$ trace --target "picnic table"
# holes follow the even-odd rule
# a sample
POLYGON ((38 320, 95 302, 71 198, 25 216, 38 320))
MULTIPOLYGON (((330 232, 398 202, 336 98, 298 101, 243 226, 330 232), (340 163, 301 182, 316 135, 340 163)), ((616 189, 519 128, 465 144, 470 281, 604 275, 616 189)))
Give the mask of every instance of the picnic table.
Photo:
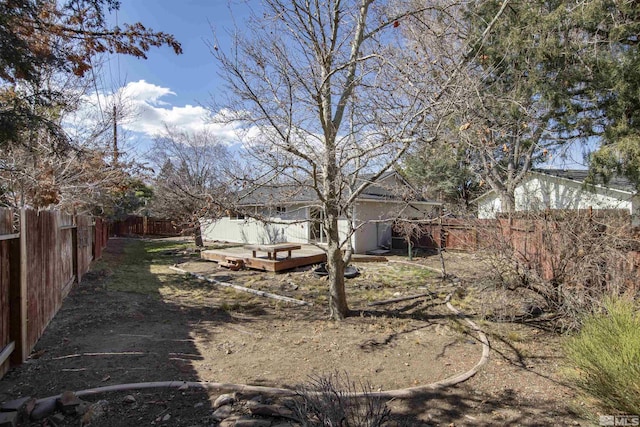
POLYGON ((267 258, 270 259, 277 260, 277 252, 287 252, 287 256, 286 259, 290 259, 292 251, 301 249, 301 245, 288 243, 281 243, 279 244, 259 244, 245 245, 243 249, 251 250, 253 258, 257 258, 256 253, 259 251, 267 253, 267 258))

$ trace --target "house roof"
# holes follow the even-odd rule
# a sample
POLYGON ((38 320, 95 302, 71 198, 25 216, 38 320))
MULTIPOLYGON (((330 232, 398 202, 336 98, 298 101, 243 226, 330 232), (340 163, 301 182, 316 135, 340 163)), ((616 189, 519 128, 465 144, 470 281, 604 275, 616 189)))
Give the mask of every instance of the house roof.
MULTIPOLYGON (((533 169, 532 172, 571 180, 583 183, 585 182, 589 175, 589 171, 581 169, 533 169)), ((616 175, 610 178, 607 183, 595 183, 594 185, 607 188, 633 193, 636 191, 635 185, 625 177, 616 175)))
MULTIPOLYGON (((317 201, 318 197, 312 187, 297 183, 293 184, 286 184, 263 186, 246 192, 240 195, 240 204, 247 206, 255 206, 279 204, 286 204, 317 201)), ((389 171, 380 176, 376 181, 371 183, 357 198, 361 201, 401 201, 405 199, 406 194, 390 194, 389 188, 380 183, 389 178, 395 176, 402 184, 414 197, 409 201, 441 205, 440 202, 425 199, 419 196, 416 190, 398 173, 394 171, 389 171)), ((367 174, 357 178, 356 187, 368 181, 375 175, 367 174)))
MULTIPOLYGON (((589 171, 584 169, 533 169, 529 172, 541 175, 551 176, 576 182, 586 185, 586 180, 589 175, 589 171)), ((596 183, 593 185, 600 187, 631 193, 636 193, 636 188, 633 183, 623 176, 613 176, 606 184, 596 183)), ((495 193, 495 190, 490 190, 472 200, 472 203, 476 203, 495 193)))

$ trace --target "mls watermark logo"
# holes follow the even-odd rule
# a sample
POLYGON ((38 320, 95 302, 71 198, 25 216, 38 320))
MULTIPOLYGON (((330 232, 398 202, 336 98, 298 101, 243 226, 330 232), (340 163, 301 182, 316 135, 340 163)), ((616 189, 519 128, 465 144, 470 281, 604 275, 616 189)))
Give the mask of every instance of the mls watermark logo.
POLYGON ((599 417, 599 426, 640 426, 640 416, 636 415, 603 415, 599 417))

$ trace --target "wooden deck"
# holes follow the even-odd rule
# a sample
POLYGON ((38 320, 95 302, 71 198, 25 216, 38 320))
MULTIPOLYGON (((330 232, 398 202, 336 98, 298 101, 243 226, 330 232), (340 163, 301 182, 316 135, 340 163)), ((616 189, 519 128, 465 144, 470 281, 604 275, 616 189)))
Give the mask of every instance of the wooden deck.
POLYGON ((248 268, 264 271, 279 272, 299 267, 322 263, 326 261, 326 254, 320 249, 311 245, 301 245, 301 249, 292 250, 290 259, 283 254, 279 255, 277 259, 268 259, 266 252, 261 257, 259 252, 255 258, 251 249, 246 249, 242 246, 223 249, 207 250, 201 252, 201 258, 206 260, 224 263, 229 259, 240 259, 244 262, 244 266, 248 268))

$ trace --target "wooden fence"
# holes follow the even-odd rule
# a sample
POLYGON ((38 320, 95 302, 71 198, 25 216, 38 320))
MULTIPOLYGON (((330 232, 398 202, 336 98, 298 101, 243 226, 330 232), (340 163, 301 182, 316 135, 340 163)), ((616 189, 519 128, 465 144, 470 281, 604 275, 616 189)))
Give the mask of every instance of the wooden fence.
POLYGON ((9 367, 8 359, 15 347, 15 343, 12 342, 11 327, 10 321, 11 319, 9 307, 11 303, 10 286, 12 279, 14 279, 15 271, 11 267, 10 261, 18 246, 15 239, 17 236, 13 229, 13 211, 0 208, 0 377, 2 377, 9 367))
MULTIPOLYGON (((631 219, 627 211, 609 210, 584 210, 582 211, 551 211, 531 217, 521 215, 496 219, 447 219, 429 224, 424 224, 419 237, 412 239, 412 247, 435 250, 441 249, 472 252, 488 249, 511 252, 531 268, 535 268, 544 280, 552 280, 557 273, 558 267, 568 263, 564 259, 571 248, 567 248, 567 242, 562 242, 562 229, 566 234, 571 224, 579 228, 573 231, 586 233, 584 239, 595 238, 610 239, 614 230, 618 236, 626 236, 629 242, 622 252, 624 256, 618 260, 620 265, 606 267, 616 269, 618 274, 622 273, 632 281, 628 287, 640 288, 640 240, 632 238, 631 219), (591 228, 586 227, 587 222, 591 224, 591 228)), ((406 242, 400 234, 394 231, 394 248, 406 248, 406 242)))
POLYGON ((101 220, 85 216, 72 216, 58 211, 48 210, 39 211, 27 209, 16 211, 0 208, 0 319, 0 377, 6 372, 10 364, 19 364, 25 360, 51 320, 60 308, 64 299, 75 283, 79 283, 82 277, 89 269, 91 261, 98 258, 106 244, 106 228, 101 220))
POLYGON ((136 216, 128 216, 125 220, 117 221, 111 224, 110 230, 110 234, 116 236, 130 236, 134 235, 143 236, 179 236, 182 232, 182 228, 170 220, 136 216))
MULTIPOLYGON (((420 248, 424 249, 435 250, 440 248, 444 249, 466 251, 474 251, 487 242, 489 230, 493 231, 497 225, 496 220, 489 220, 447 219, 423 225, 419 236, 411 239, 413 248, 420 248)), ((393 235, 394 249, 406 248, 406 243, 405 238, 401 236, 400 232, 394 231, 393 235)))

